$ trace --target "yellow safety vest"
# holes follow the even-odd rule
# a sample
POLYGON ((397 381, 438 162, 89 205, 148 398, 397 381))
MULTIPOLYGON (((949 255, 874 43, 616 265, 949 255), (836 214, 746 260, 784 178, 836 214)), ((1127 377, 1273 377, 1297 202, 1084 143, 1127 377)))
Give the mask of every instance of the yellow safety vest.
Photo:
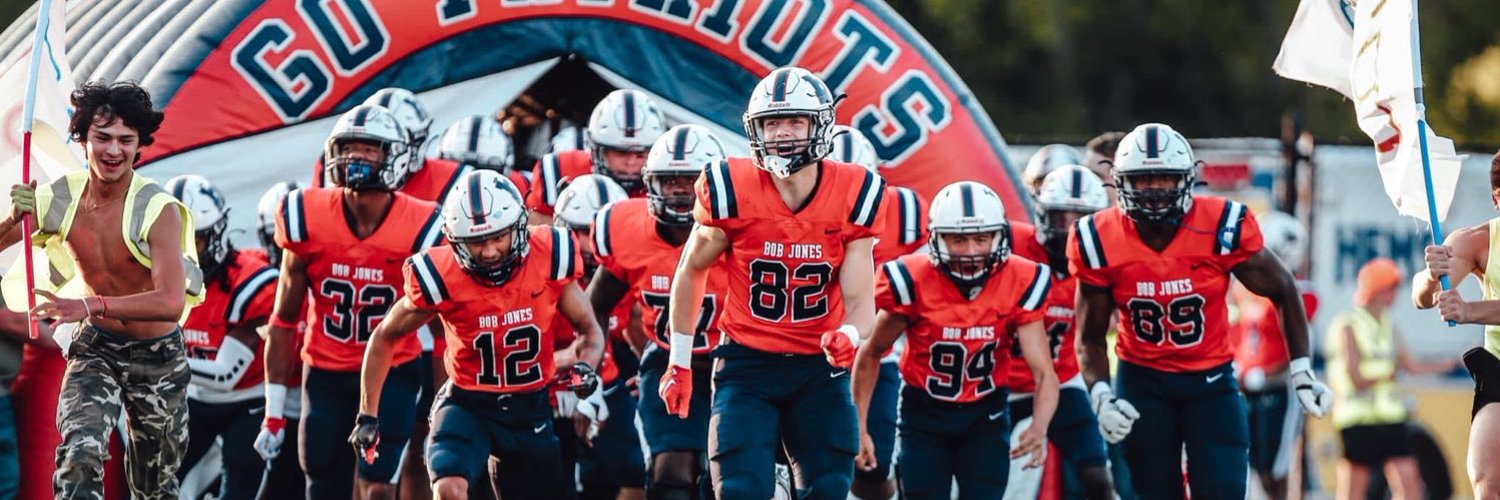
POLYGON ((1331 389, 1335 393, 1334 424, 1339 429, 1357 425, 1375 425, 1401 423, 1407 419, 1407 411, 1396 383, 1391 379, 1397 368, 1397 347, 1395 334, 1387 314, 1378 319, 1362 307, 1356 307, 1334 319, 1326 339, 1325 350, 1328 360, 1327 373, 1331 389), (1365 390, 1356 390, 1346 368, 1348 360, 1344 358, 1344 327, 1348 327, 1354 332, 1355 348, 1360 353, 1359 373, 1366 379, 1381 380, 1365 390))
MULTIPOLYGON (((36 187, 36 216, 39 226, 33 236, 33 245, 43 250, 34 259, 37 288, 50 291, 61 297, 80 298, 86 293, 83 284, 78 277, 75 263, 65 243, 90 175, 88 170, 69 173, 51 183, 36 187)), ((122 231, 126 246, 140 265, 151 268, 152 260, 148 238, 151 227, 164 209, 171 207, 177 210, 182 221, 182 262, 185 268, 187 304, 183 314, 184 319, 192 307, 202 302, 204 294, 203 275, 197 264, 194 223, 191 211, 156 182, 139 174, 134 173, 124 201, 125 215, 122 219, 122 231)), ((22 254, 8 270, 0 284, 0 291, 6 304, 13 310, 23 311, 28 302, 24 258, 22 254)))

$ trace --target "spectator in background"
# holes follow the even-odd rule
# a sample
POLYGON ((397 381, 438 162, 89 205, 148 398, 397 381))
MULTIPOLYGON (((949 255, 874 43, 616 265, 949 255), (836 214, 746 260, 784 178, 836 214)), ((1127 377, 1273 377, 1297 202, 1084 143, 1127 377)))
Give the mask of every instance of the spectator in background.
POLYGON ((1085 147, 1086 151, 1083 166, 1087 167, 1102 179, 1105 183, 1108 199, 1113 206, 1117 201, 1112 172, 1112 162, 1117 149, 1126 133, 1119 131, 1109 131, 1101 134, 1087 142, 1085 147))
POLYGON ((1457 367, 1453 360, 1427 363, 1418 362, 1403 345, 1388 313, 1405 278, 1393 260, 1379 258, 1366 263, 1359 272, 1353 308, 1334 319, 1326 336, 1327 376, 1335 393, 1334 422, 1343 442, 1344 452, 1338 467, 1337 499, 1365 499, 1371 470, 1384 470, 1394 499, 1421 499, 1423 490, 1414 453, 1412 437, 1405 427, 1409 414, 1396 380, 1398 370, 1414 374, 1447 372, 1457 367))

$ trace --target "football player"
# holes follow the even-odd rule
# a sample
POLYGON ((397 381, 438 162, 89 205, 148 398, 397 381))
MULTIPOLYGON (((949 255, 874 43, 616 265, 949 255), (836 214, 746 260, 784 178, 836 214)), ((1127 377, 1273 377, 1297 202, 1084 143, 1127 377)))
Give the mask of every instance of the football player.
MULTIPOLYGON (((899 342, 883 356, 869 411, 865 415, 867 426, 864 431, 875 442, 875 464, 859 464, 855 471, 852 493, 858 497, 868 499, 886 499, 896 495, 896 484, 892 473, 891 460, 894 450, 900 381, 899 361, 903 344, 899 342)), ((917 193, 909 188, 887 185, 882 216, 886 219, 884 233, 877 238, 872 252, 877 267, 896 258, 920 250, 927 241, 927 214, 917 193)), ((857 164, 879 175, 880 162, 873 144, 860 131, 845 125, 836 125, 834 140, 829 157, 838 161, 857 164)))
MULTIPOLYGON (((1045 449, 1045 430, 1057 406, 1057 385, 1042 324, 1043 308, 1051 282, 1049 267, 1011 254, 1010 229, 1001 199, 989 187, 965 180, 945 187, 935 198, 929 215, 930 253, 909 255, 884 264, 875 298, 879 309, 873 336, 859 348, 853 381, 856 401, 862 416, 869 408, 882 355, 903 335, 908 341, 899 366, 905 384, 901 397, 899 474, 902 498, 949 498, 955 480, 962 498, 1001 498, 1005 490, 1010 458, 1030 455, 1029 467, 1042 466, 1045 449), (1006 381, 1012 343, 1016 342, 1036 382, 1035 421, 1011 451, 1006 381)), ((863 435, 859 462, 874 462, 875 447, 869 434, 863 435)))
MULTIPOLYGON (((283 252, 279 290, 267 342, 266 369, 271 383, 284 386, 298 375, 292 372, 296 329, 309 291, 312 295, 312 316, 302 351, 305 368, 301 451, 309 498, 348 498, 356 461, 338 438, 358 411, 359 371, 366 341, 401 294, 403 259, 440 241, 443 232, 437 205, 397 191, 405 165, 413 160, 406 132, 386 108, 362 104, 341 115, 327 141, 328 178, 336 188, 307 188, 289 193, 278 213, 276 239, 283 252)), ((403 337, 393 349, 395 366, 390 373, 382 402, 385 418, 379 460, 357 464, 362 490, 376 499, 394 496, 392 484, 415 422, 421 370, 418 358, 423 348, 415 336, 403 337)), ((266 440, 256 442, 261 450, 279 450, 285 417, 274 412, 283 405, 285 391, 275 392, 267 388, 266 440)))
POLYGON ((1032 155, 1022 173, 1022 180, 1033 196, 1037 195, 1046 177, 1052 172, 1066 165, 1080 165, 1085 161, 1084 157, 1077 149, 1065 144, 1050 144, 1040 148, 1032 155))
POLYGON ((486 115, 471 115, 456 122, 443 133, 438 142, 437 152, 438 158, 482 169, 489 169, 505 175, 524 195, 530 187, 530 172, 514 169, 514 143, 498 122, 486 115))
POLYGON ((564 495, 562 467, 546 389, 553 367, 553 343, 546 327, 558 316, 564 317, 580 334, 570 348, 578 361, 572 369, 573 388, 588 397, 601 389, 592 368, 599 363, 604 339, 576 282, 583 267, 571 235, 564 228, 530 227, 518 190, 498 172, 481 170, 466 175, 443 209, 443 230, 451 244, 432 248, 408 258, 402 270, 406 291, 373 334, 362 371, 360 413, 349 441, 366 460, 379 458, 385 420, 393 408, 383 403, 393 359, 414 329, 440 317, 451 347, 443 358, 451 377, 444 387, 435 408, 428 453, 433 493, 438 499, 464 498, 492 455, 525 480, 497 482, 494 490, 505 498, 557 498, 564 495))
POLYGON ((846 498, 851 488, 854 456, 860 441, 847 373, 861 338, 874 324, 872 244, 883 228, 881 209, 886 186, 880 176, 861 167, 825 159, 831 147, 835 99, 824 82, 805 68, 785 67, 774 70, 754 88, 744 120, 753 158, 730 158, 709 167, 697 183, 694 216, 699 225, 691 233, 671 285, 669 359, 659 390, 668 412, 686 419, 691 413, 693 390, 692 353, 696 345, 700 312, 710 270, 723 260, 730 276, 720 325, 725 337, 715 351, 713 408, 710 426, 710 471, 718 498, 769 498, 773 493, 775 450, 782 446, 790 458, 800 498, 846 498))
MULTIPOLYGON (((1236 282, 1230 293, 1238 307, 1238 319, 1232 326, 1235 365, 1242 391, 1248 403, 1251 466, 1269 497, 1278 500, 1290 497, 1288 480, 1294 460, 1302 460, 1296 445, 1305 419, 1301 409, 1290 401, 1295 397, 1288 382, 1288 355, 1277 309, 1268 299, 1247 292, 1236 282)), ((1289 270, 1299 269, 1306 251, 1307 233, 1301 222, 1290 214, 1274 210, 1258 220, 1266 246, 1289 270)), ((1318 301, 1308 282, 1299 279, 1298 287, 1309 321, 1314 317, 1318 301)))
MULTIPOLYGON (((269 462, 271 471, 266 475, 265 498, 303 497, 306 491, 305 476, 301 466, 296 445, 282 449, 262 449, 259 443, 269 443, 273 438, 264 425, 256 439, 256 447, 263 459, 269 462)), ((238 250, 242 253, 252 254, 266 261, 279 272, 283 251, 275 242, 276 219, 282 204, 288 194, 300 188, 296 182, 284 181, 272 185, 259 200, 257 207, 257 223, 256 234, 262 248, 238 250)), ((296 375, 279 388, 271 389, 272 384, 267 382, 267 391, 285 395, 283 410, 284 426, 280 431, 282 441, 297 443, 301 412, 301 382, 302 364, 300 356, 291 357, 291 372, 296 375)), ((294 351, 300 354, 307 325, 305 305, 303 311, 298 314, 299 321, 295 330, 295 342, 294 351)), ((269 331, 269 324, 260 326, 261 339, 269 331)))
MULTIPOLYGON (((472 168, 446 159, 424 157, 428 145, 429 132, 433 120, 418 97, 406 89, 390 87, 381 89, 365 100, 362 104, 383 107, 395 116, 398 122, 406 131, 406 149, 411 156, 408 166, 404 167, 395 186, 397 190, 421 200, 432 201, 441 204, 454 185, 457 179, 472 168)), ((329 187, 325 175, 328 169, 324 168, 325 156, 315 168, 312 187, 329 187)))
MULTIPOLYGON (((630 322, 633 304, 625 302, 595 319, 606 332, 604 360, 599 364, 599 373, 604 389, 589 400, 569 401, 573 394, 565 384, 554 384, 558 409, 557 416, 570 424, 558 431, 563 447, 564 462, 570 471, 575 463, 579 466, 578 478, 584 498, 616 498, 622 489, 626 498, 642 498, 646 472, 639 431, 632 416, 637 404, 631 388, 624 385, 633 374, 622 374, 622 366, 635 365, 625 357, 634 356, 628 347, 622 349, 612 340, 622 337, 630 322)), ((625 191, 605 175, 587 174, 573 178, 559 195, 553 225, 570 231, 577 241, 584 271, 579 287, 587 287, 600 264, 591 231, 600 210, 628 198, 625 191)), ((554 341, 560 344, 573 341, 576 332, 565 321, 555 320, 553 326, 554 341)), ((562 350, 557 357, 560 374, 574 363, 570 351, 562 350)))
POLYGON ((648 198, 619 201, 599 211, 593 226, 593 245, 601 265, 587 291, 597 316, 603 317, 633 296, 638 298, 649 340, 641 358, 639 415, 651 455, 648 497, 674 499, 702 498, 710 492, 705 489, 710 405, 709 352, 719 341, 717 322, 725 296, 726 277, 724 268, 712 268, 706 285, 693 354, 697 391, 686 420, 668 414, 658 391, 661 378, 666 369, 669 345, 669 300, 673 273, 693 226, 694 183, 705 167, 726 157, 721 142, 707 127, 685 124, 673 127, 660 137, 650 151, 643 172, 648 198))
POLYGON ((264 397, 261 340, 257 330, 271 315, 277 272, 261 255, 235 250, 226 236, 229 208, 221 191, 199 175, 181 175, 170 180, 165 187, 194 214, 198 260, 205 277, 205 302, 192 309, 182 329, 193 376, 188 391, 189 420, 187 453, 178 474, 182 479, 217 440, 222 439, 223 465, 218 499, 252 499, 259 489, 266 463, 250 452, 264 411, 264 397))
POLYGON ((632 196, 643 196, 644 190, 641 174, 649 149, 665 130, 664 120, 657 106, 650 97, 640 91, 629 89, 618 89, 608 94, 593 110, 585 134, 586 149, 555 152, 545 155, 536 164, 532 175, 534 186, 527 195, 527 204, 535 223, 550 224, 558 197, 568 180, 576 176, 593 173, 608 176, 632 196))
POLYGON ((1182 464, 1185 445, 1189 488, 1198 495, 1244 498, 1247 486, 1248 436, 1246 411, 1232 368, 1225 295, 1232 274, 1250 291, 1269 298, 1279 309, 1290 356, 1290 381, 1304 410, 1320 418, 1333 402, 1330 392, 1312 373, 1305 311, 1292 274, 1264 247, 1259 225, 1243 204, 1221 198, 1192 194, 1198 165, 1184 136, 1164 124, 1139 125, 1122 140, 1112 165, 1119 205, 1079 219, 1067 247, 1070 271, 1079 278, 1077 308, 1080 360, 1104 437, 1111 442, 1124 441, 1124 453, 1135 491, 1143 498, 1183 498, 1182 464), (1112 386, 1105 339, 1111 312, 1119 308, 1118 373, 1112 386))
MULTIPOLYGON (((1112 483, 1107 466, 1107 450, 1090 403, 1087 389, 1081 376, 1076 353, 1074 311, 1077 281, 1067 270, 1066 244, 1072 226, 1079 218, 1109 207, 1103 182, 1087 168, 1074 164, 1059 167, 1046 176, 1035 195, 1036 227, 1018 223, 1012 225, 1016 254, 1034 261, 1047 263, 1051 271, 1052 286, 1045 305, 1044 324, 1053 366, 1061 385, 1058 407, 1047 433, 1049 442, 1057 447, 1078 478, 1086 496, 1092 499, 1112 498, 1112 483)), ((1013 422, 1017 422, 1031 415, 1028 400, 1035 386, 1030 370, 1014 362, 1008 375, 1011 401, 1010 409, 1013 422)), ((1021 356, 1020 350, 1012 349, 1012 358, 1021 356)))

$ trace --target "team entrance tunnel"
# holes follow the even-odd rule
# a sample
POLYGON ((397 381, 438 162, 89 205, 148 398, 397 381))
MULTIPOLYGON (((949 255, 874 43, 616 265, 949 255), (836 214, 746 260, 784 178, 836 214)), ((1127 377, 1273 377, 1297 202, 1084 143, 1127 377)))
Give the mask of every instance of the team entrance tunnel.
MULTIPOLYGON (((798 65, 821 75, 835 92, 848 95, 838 106, 838 119, 869 136, 885 164, 882 174, 893 184, 911 187, 928 200, 951 181, 977 180, 997 190, 1013 219, 1029 219, 1031 212, 1000 133, 966 86, 933 48, 906 22, 879 0, 66 0, 66 46, 76 81, 140 81, 167 115, 155 145, 146 150, 141 172, 160 180, 184 173, 205 174, 229 196, 232 229, 253 229, 256 199, 274 182, 307 179, 335 117, 382 87, 399 86, 418 93, 434 116, 434 135, 463 115, 492 114, 519 101, 543 105, 582 122, 595 101, 611 88, 635 88, 655 96, 671 124, 693 122, 708 125, 743 154, 742 112, 756 80, 778 66, 798 65)), ((15 392, 23 468, 23 499, 50 498, 57 390, 63 360, 54 352, 29 349, 15 392)), ((29 48, 38 8, 35 4, 0 35, 0 53, 7 61, 29 48)), ((232 236, 240 247, 254 244, 248 230, 232 236)))

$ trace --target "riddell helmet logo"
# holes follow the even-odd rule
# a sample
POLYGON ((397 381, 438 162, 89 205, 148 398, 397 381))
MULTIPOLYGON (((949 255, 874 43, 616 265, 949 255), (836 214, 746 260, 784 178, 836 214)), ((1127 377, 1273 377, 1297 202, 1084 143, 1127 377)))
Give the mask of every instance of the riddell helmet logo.
POLYGON ((791 103, 783 101, 781 102, 772 102, 767 104, 765 107, 774 109, 777 108, 781 108, 790 107, 791 103))

